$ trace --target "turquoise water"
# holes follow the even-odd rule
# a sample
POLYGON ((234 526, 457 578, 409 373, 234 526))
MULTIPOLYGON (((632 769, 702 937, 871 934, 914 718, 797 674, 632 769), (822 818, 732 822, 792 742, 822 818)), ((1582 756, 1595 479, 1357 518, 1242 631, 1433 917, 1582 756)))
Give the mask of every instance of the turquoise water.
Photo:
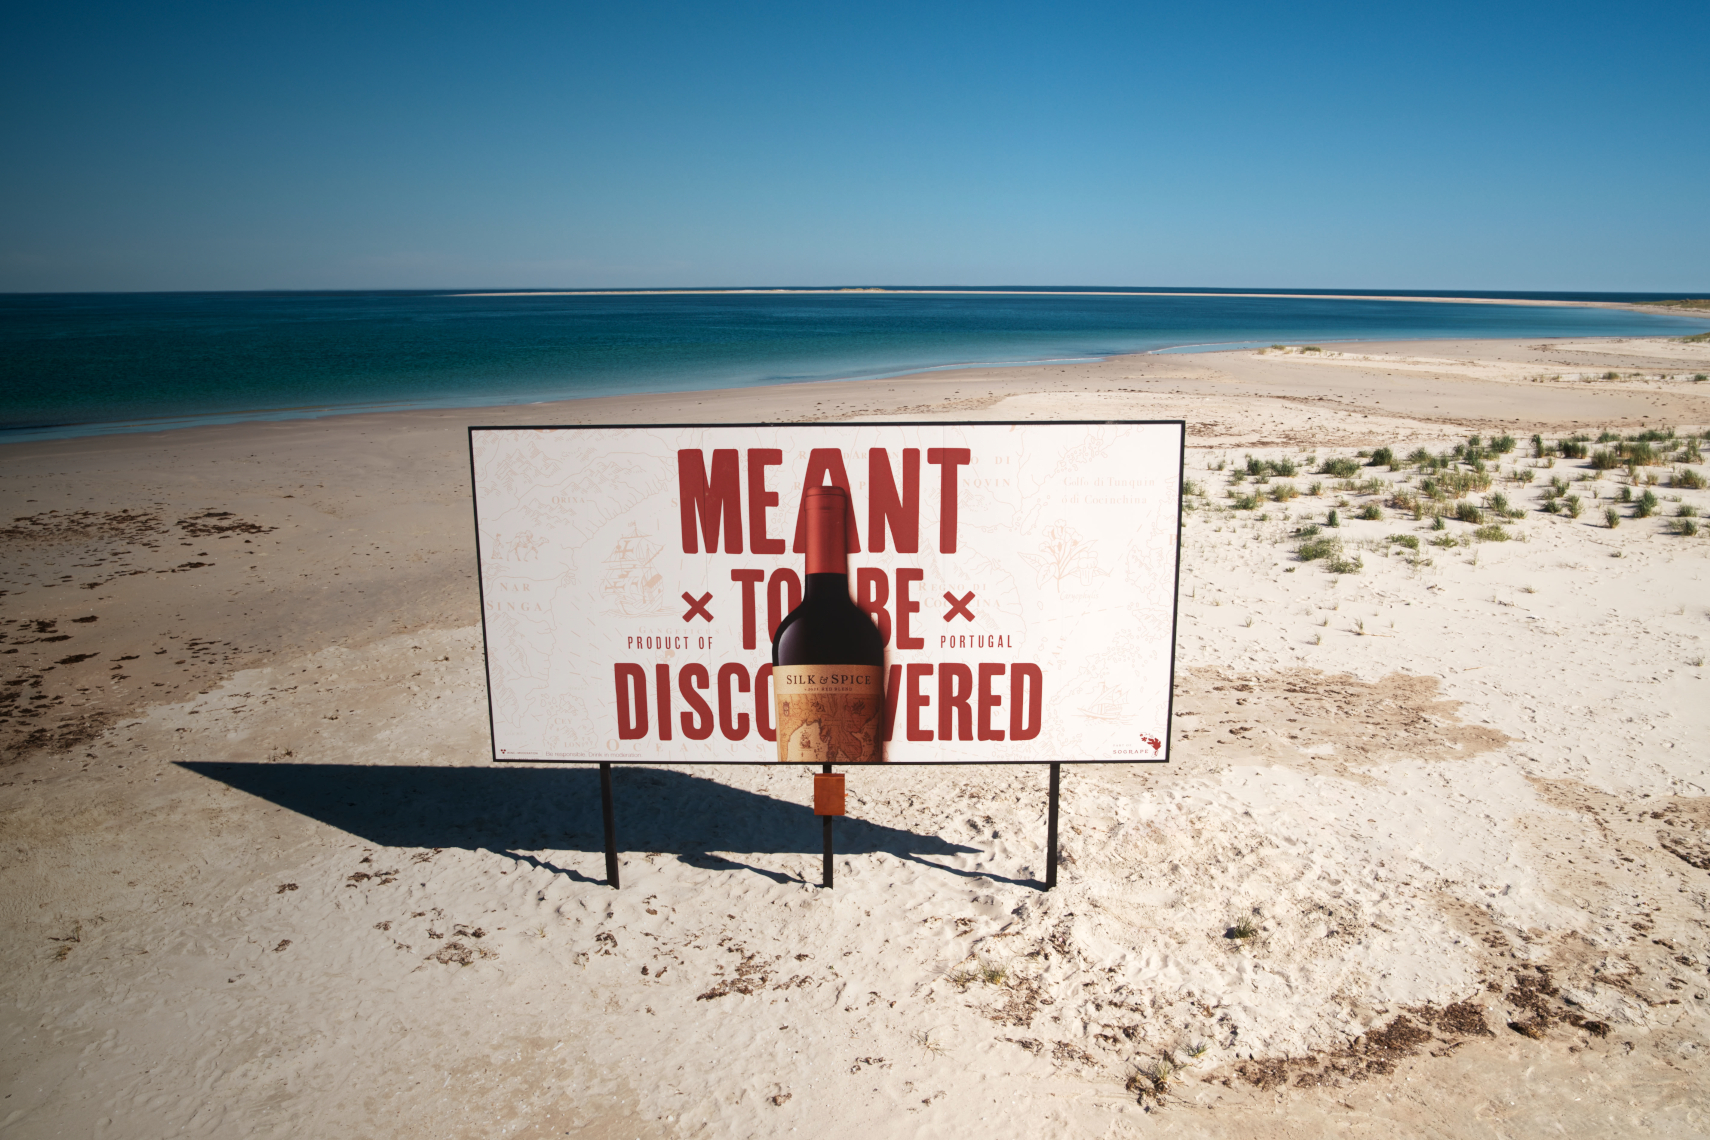
MULTIPOLYGON (((1327 299, 1304 294, 1276 297, 1122 295, 782 294, 508 296, 377 292, 0 296, 0 442, 248 420, 295 418, 395 408, 492 406, 615 394, 694 390, 894 375, 931 368, 1090 359, 1118 353, 1218 346, 1406 338, 1682 335, 1710 329, 1710 321, 1619 310, 1327 299)), ((1637 300, 1637 294, 1572 299, 1637 300)))

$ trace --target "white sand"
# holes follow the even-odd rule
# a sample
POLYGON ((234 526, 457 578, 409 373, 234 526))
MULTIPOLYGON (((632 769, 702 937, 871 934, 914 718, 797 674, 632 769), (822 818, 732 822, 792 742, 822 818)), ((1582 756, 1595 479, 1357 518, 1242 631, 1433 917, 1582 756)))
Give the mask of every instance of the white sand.
MULTIPOLYGON (((1389 507, 1377 522, 1351 518, 1368 497, 1325 482, 1325 495, 1234 512, 1215 462, 1448 446, 1477 429, 1522 437, 1500 472, 1522 468, 1530 430, 1710 423, 1709 347, 1628 343, 1365 346, 1330 360, 1275 353, 1125 358, 1086 365, 462 414, 358 417, 13 448, 0 456, 9 517, 88 509, 102 517, 6 548, 7 678, 54 709, 11 731, 12 763, 0 770, 0 911, 8 970, 0 1047, 0 1134, 310 1136, 1140 1135, 1160 1125, 1185 1135, 1701 1135, 1709 1038, 1710 741, 1710 537, 1668 534, 1665 518, 1601 520, 1625 473, 1574 486, 1588 507, 1577 521, 1536 510, 1546 479, 1583 470, 1572 460, 1493 487, 1528 509, 1509 542, 1433 548, 1428 525, 1389 507), (821 892, 807 777, 773 769, 618 770, 624 889, 605 888, 594 773, 490 765, 472 584, 461 423, 902 414, 1004 419, 1185 416, 1193 424, 1188 474, 1207 491, 1186 522, 1173 764, 1065 768, 1063 882, 1043 894, 1044 772, 1026 769, 893 770, 852 775, 835 892, 821 892), (1338 500, 1354 575, 1294 559, 1291 532, 1338 500), (1640 380, 1529 379, 1570 359, 1578 372, 1644 372, 1640 380), (195 535, 180 520, 279 528, 195 535), (159 515, 155 529, 106 517, 126 509, 159 515), (1417 564, 1389 535, 1421 538, 1417 564)), ((1710 493, 1666 486, 1661 506, 1710 508, 1710 493)))

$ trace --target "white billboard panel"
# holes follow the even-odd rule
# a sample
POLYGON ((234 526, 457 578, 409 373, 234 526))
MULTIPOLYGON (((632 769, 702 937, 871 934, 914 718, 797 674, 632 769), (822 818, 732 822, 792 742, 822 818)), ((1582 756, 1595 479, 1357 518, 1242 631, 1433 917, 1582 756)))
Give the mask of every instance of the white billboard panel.
POLYGON ((770 656, 771 632, 800 595, 804 546, 798 515, 804 487, 831 483, 850 491, 850 590, 886 636, 885 763, 1114 762, 1168 759, 1184 424, 1169 422, 920 423, 470 428, 493 747, 497 760, 776 763, 770 656))

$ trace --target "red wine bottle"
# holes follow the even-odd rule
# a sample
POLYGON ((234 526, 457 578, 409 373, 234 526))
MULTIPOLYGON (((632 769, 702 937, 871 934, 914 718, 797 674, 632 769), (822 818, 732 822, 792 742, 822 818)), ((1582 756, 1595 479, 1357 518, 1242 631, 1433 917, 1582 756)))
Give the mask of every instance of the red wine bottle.
POLYGON ((870 616, 853 603, 848 583, 845 520, 850 508, 847 493, 839 487, 815 487, 805 491, 806 535, 806 573, 802 600, 778 625, 771 650, 779 761, 824 764, 870 763, 882 760, 880 726, 883 707, 884 640, 870 616))

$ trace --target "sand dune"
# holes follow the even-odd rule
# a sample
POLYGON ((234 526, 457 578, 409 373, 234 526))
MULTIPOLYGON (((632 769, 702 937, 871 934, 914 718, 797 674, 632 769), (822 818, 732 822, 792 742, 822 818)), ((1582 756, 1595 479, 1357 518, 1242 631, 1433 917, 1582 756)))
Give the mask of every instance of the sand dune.
POLYGON ((1626 473, 1528 457, 1530 434, 1710 427, 1710 346, 1631 341, 1324 346, 1331 352, 1182 355, 477 413, 410 413, 15 446, 6 450, 5 707, 0 909, 8 970, 0 1128, 6 1135, 366 1136, 1139 1135, 1161 1125, 1186 1136, 1702 1133, 1710 1039, 1710 791, 1706 774, 1710 534, 1681 535, 1681 507, 1710 515, 1710 490, 1672 485, 1688 454, 1637 471, 1659 509, 1637 518, 1626 473), (624 890, 606 889, 592 771, 488 764, 462 430, 464 423, 794 418, 1175 417, 1191 422, 1174 753, 1171 766, 1066 770, 1062 883, 1043 894, 1044 772, 1022 769, 896 770, 852 775, 835 892, 820 892, 807 776, 768 768, 618 771, 624 890), (1487 514, 1434 529, 1422 469, 1360 466, 1349 478, 1311 471, 1374 446, 1435 451, 1506 430, 1520 445, 1486 463, 1492 482, 1457 499, 1487 514), (1552 478, 1581 500, 1579 516, 1541 510, 1552 478), (1303 562, 1297 547, 1335 537, 1338 551, 1303 562), (1299 473, 1246 475, 1248 455, 1299 473), (1496 492, 1520 517, 1489 513, 1496 492))

